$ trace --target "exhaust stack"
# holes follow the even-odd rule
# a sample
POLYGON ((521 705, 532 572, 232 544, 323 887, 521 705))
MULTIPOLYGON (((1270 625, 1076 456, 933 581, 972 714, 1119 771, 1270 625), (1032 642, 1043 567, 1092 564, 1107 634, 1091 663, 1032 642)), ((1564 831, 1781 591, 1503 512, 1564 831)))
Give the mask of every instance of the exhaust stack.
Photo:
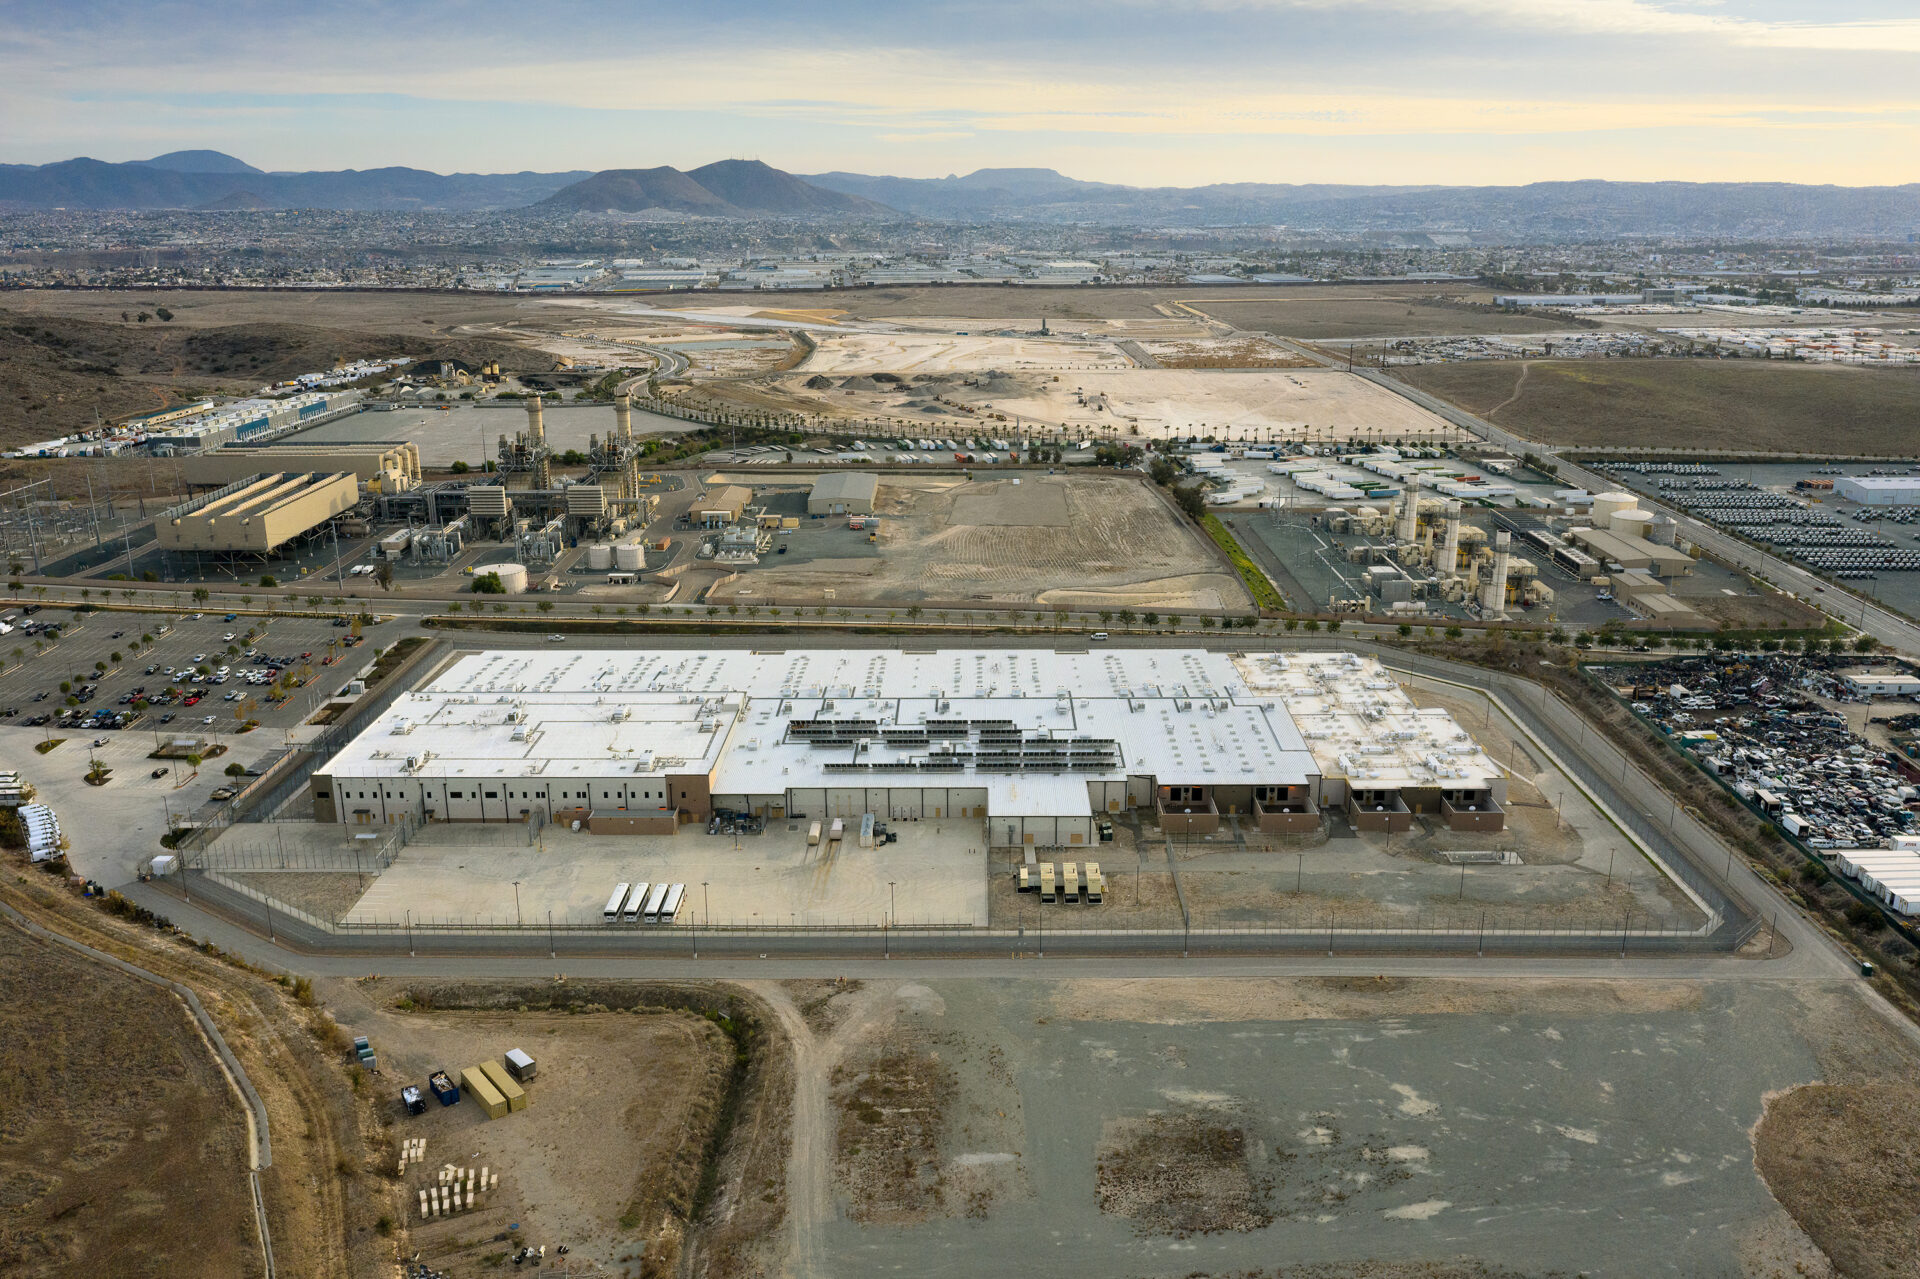
POLYGON ((1503 530, 1496 533, 1492 570, 1490 579, 1484 590, 1481 603, 1483 612, 1495 616, 1504 616, 1511 535, 1503 530))
POLYGON ((1437 568, 1441 575, 1450 575, 1458 572, 1458 561, 1461 524, 1461 503, 1456 499, 1449 499, 1446 506, 1445 534, 1437 568))

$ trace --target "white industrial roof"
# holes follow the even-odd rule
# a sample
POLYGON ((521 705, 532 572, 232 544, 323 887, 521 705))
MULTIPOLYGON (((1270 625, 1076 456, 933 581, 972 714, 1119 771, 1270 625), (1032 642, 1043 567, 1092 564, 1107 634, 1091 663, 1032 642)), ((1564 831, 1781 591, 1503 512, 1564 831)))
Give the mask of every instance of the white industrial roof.
POLYGON ((1417 707, 1393 675, 1376 659, 1345 652, 1326 653, 1246 655, 1233 659, 1250 691, 1279 698, 1288 709, 1324 778, 1340 778, 1367 789, 1393 789, 1407 785, 1464 788, 1483 785, 1500 774, 1499 767, 1445 709, 1417 707))
POLYGON ((603 777, 709 772, 714 794, 767 794, 824 786, 968 786, 988 789, 995 814, 1073 812, 1086 806, 1086 782, 1149 774, 1165 785, 1299 784, 1314 774, 1377 772, 1379 786, 1471 774, 1477 784, 1496 770, 1444 711, 1414 709, 1380 663, 1339 653, 1244 658, 1187 649, 1070 651, 957 649, 916 651, 798 649, 789 651, 494 651, 463 657, 428 688, 405 695, 329 762, 333 776, 603 777), (1008 722, 1029 738, 1115 742, 1112 765, 1094 770, 997 772, 958 758, 943 768, 942 742, 887 743, 883 732, 955 720, 1008 722), (795 720, 870 721, 850 731, 861 747, 821 747, 789 733, 795 720), (1370 751, 1365 765, 1342 767, 1342 756, 1370 751), (1376 749, 1387 741, 1400 742, 1391 756, 1376 749), (854 761, 880 770, 844 768, 854 761))

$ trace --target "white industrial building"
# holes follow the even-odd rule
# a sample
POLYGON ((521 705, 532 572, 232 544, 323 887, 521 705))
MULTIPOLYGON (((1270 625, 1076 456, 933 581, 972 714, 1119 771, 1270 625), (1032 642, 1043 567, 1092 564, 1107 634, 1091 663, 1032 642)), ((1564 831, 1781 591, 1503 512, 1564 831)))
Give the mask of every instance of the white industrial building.
POLYGON ((1870 476, 1866 477, 1842 476, 1834 479, 1834 492, 1836 497, 1867 505, 1880 506, 1920 505, 1920 477, 1870 476))
POLYGON ((1164 830, 1208 832, 1230 813, 1270 835, 1318 830, 1323 810, 1337 807, 1359 829, 1407 830, 1414 812, 1430 813, 1457 829, 1499 830, 1504 822, 1505 777, 1444 710, 1416 708, 1381 664, 1349 653, 1237 656, 1182 649, 1081 652, 958 649, 911 652, 876 650, 711 651, 492 651, 462 657, 427 688, 405 694, 312 778, 316 819, 364 825, 417 821, 579 821, 596 832, 664 834, 723 810, 783 819, 835 817, 979 821, 988 845, 1092 843, 1102 814, 1146 809, 1164 830))

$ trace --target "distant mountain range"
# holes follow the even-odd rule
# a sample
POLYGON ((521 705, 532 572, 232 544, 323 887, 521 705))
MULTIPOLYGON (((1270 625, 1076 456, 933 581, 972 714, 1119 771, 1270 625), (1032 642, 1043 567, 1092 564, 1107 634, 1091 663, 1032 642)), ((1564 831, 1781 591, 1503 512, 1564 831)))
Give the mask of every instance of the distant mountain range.
POLYGON ((758 161, 724 160, 687 172, 664 166, 647 169, 607 170, 570 185, 539 202, 539 207, 580 211, 642 212, 652 210, 714 216, 806 216, 835 214, 864 219, 897 217, 895 211, 863 195, 826 189, 758 161))
POLYGON ((1269 223, 1337 232, 1457 233, 1480 237, 1555 239, 1664 234, 1768 238, 1857 235, 1903 238, 1920 230, 1920 185, 1857 188, 1769 183, 1544 182, 1515 187, 1376 186, 1238 183, 1185 188, 1143 188, 1074 180, 1049 169, 986 169, 940 179, 903 179, 836 172, 805 176, 813 185, 867 197, 907 214, 942 220, 1081 222, 1148 225, 1269 223))
POLYGON ((1127 186, 1076 180, 1047 168, 994 168, 932 180, 834 172, 797 176, 756 161, 726 160, 686 172, 670 167, 585 172, 443 175, 411 168, 267 173, 224 153, 194 149, 118 165, 85 158, 38 166, 0 164, 0 208, 249 210, 299 208, 354 210, 462 210, 535 208, 544 211, 688 216, 1013 221, 1157 226, 1274 224, 1338 235, 1429 236, 1456 243, 1471 240, 1554 240, 1667 235, 1765 239, 1856 236, 1902 239, 1920 232, 1920 185, 1856 188, 1768 183, 1545 182, 1513 187, 1411 186, 1233 183, 1188 188, 1127 186))
POLYGON ((184 150, 145 161, 110 163, 83 158, 37 166, 0 164, 0 208, 149 209, 307 209, 394 211, 421 209, 468 210, 522 207, 538 202, 588 173, 443 174, 403 167, 364 170, 267 173, 221 152, 184 150))

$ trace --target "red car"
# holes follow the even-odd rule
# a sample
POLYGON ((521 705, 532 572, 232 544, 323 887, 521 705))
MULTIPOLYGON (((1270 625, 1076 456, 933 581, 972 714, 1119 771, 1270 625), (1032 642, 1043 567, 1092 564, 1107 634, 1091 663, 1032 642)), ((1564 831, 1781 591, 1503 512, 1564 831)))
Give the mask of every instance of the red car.
POLYGON ((194 706, 202 700, 202 695, 197 693, 186 698, 183 704, 188 707, 194 706))

